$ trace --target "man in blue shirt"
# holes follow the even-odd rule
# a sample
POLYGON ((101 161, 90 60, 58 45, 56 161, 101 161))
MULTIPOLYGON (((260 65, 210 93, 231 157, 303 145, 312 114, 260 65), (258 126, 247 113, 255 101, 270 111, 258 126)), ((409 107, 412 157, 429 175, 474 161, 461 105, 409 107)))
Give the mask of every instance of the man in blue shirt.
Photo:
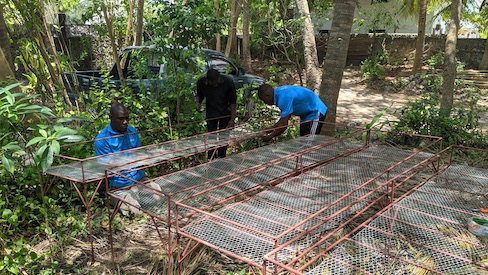
MULTIPOLYGON (((133 127, 129 125, 129 113, 127 109, 123 104, 116 102, 111 107, 109 116, 110 120, 110 124, 103 129, 97 136, 94 144, 97 157, 98 156, 111 154, 139 147, 142 145, 137 130, 133 127)), ((135 182, 123 177, 110 177, 110 188, 118 188, 134 184, 135 182)), ((132 171, 126 171, 123 175, 136 181, 140 181, 144 176, 144 170, 134 170, 132 171)))
MULTIPOLYGON (((135 128, 129 125, 129 113, 127 108, 119 102, 115 102, 110 109, 110 124, 103 129, 96 137, 94 145, 97 156, 108 155, 105 157, 101 157, 98 161, 110 163, 111 158, 117 158, 118 154, 110 155, 111 154, 139 147, 142 145, 138 132, 135 128)), ((160 186, 152 181, 148 181, 143 170, 132 169, 121 173, 126 177, 114 176, 109 179, 110 183, 109 189, 114 189, 129 186, 132 188, 125 190, 122 199, 129 204, 124 203, 120 206, 120 210, 123 215, 131 215, 129 214, 139 215, 143 213, 139 210, 141 207, 141 201, 155 201, 159 199, 159 196, 138 185, 134 185, 135 181, 144 182, 151 188, 161 192, 160 186), (141 198, 141 194, 145 194, 149 194, 149 198, 145 195, 141 198)), ((113 199, 112 203, 117 203, 113 199)))
POLYGON ((300 86, 282 86, 274 89, 274 88, 267 84, 263 84, 258 89, 258 95, 261 100, 268 105, 276 105, 281 111, 279 120, 272 127, 268 128, 267 134, 261 139, 266 142, 270 141, 273 137, 281 135, 288 128, 288 122, 292 115, 296 115, 300 117, 300 135, 316 134, 320 133, 321 128, 326 115, 327 107, 313 91, 300 86))

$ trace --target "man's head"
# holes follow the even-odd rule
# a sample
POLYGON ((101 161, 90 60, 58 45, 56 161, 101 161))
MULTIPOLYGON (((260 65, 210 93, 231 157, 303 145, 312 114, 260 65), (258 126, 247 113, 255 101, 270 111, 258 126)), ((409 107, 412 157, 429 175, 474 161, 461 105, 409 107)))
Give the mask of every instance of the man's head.
POLYGON ((209 69, 207 72, 206 77, 208 85, 214 87, 218 86, 220 82, 220 76, 221 78, 220 72, 214 69, 209 69))
POLYGON ((270 85, 266 84, 262 84, 258 89, 258 96, 265 104, 269 105, 273 105, 274 103, 274 90, 270 85))
POLYGON ((111 106, 109 115, 111 123, 111 126, 114 131, 121 133, 125 133, 129 125, 129 114, 128 110, 123 104, 116 102, 111 106))

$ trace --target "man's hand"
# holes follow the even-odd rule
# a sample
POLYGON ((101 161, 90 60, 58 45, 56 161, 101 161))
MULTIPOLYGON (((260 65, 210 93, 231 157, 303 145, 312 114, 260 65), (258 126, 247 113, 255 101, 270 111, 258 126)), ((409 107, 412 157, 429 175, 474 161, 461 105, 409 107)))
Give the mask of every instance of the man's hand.
POLYGON ((196 111, 200 113, 201 111, 202 113, 201 107, 201 103, 197 103, 196 106, 196 111))

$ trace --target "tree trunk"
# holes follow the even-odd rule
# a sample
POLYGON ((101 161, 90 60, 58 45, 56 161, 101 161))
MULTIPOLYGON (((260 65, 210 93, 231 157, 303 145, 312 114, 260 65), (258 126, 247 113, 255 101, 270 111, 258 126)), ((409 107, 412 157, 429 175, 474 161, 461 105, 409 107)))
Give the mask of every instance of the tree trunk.
POLYGON ((418 29, 418 33, 416 41, 416 49, 415 53, 412 73, 414 74, 418 73, 421 69, 424 49, 426 29, 427 4, 428 0, 419 0, 419 14, 418 29))
POLYGON ((462 0, 452 0, 451 21, 449 25, 449 29, 447 34, 445 48, 445 56, 443 78, 443 86, 441 98, 440 103, 440 112, 446 116, 450 115, 453 103, 454 86, 456 75, 456 55, 457 37, 460 21, 462 5, 462 0))
MULTIPOLYGON (((221 37, 220 33, 216 33, 215 35, 216 43, 215 47, 216 51, 221 51, 221 37)), ((219 0, 214 0, 214 6, 215 14, 216 18, 220 18, 219 4, 219 0)))
POLYGON ((6 23, 5 22, 3 12, 4 6, 2 2, 0 2, 0 49, 2 49, 5 59, 10 68, 11 71, 14 71, 14 65, 13 60, 11 55, 10 44, 9 42, 10 40, 6 23))
POLYGON ((252 64, 250 46, 250 32, 249 27, 250 29, 249 17, 250 1, 252 0, 243 0, 243 28, 242 61, 242 66, 246 71, 251 72, 252 72, 252 64))
POLYGON ((131 42, 133 35, 133 16, 134 10, 135 0, 129 0, 129 4, 128 21, 126 29, 126 34, 124 44, 125 47, 129 46, 133 43, 131 42))
POLYGON ((137 15, 136 30, 135 43, 134 41, 135 46, 139 46, 142 45, 143 27, 143 18, 144 4, 144 0, 138 0, 137 11, 137 15))
POLYGON ((0 48, 0 81, 9 81, 7 80, 13 81, 11 80, 16 81, 14 74, 10 67, 9 63, 5 56, 2 48, 0 48))
POLYGON ((232 50, 236 48, 236 34, 237 22, 241 11, 240 2, 239 0, 233 0, 231 6, 231 23, 229 29, 229 35, 227 41, 225 52, 226 55, 229 56, 232 50))
POLYGON ((347 57, 347 53, 351 36, 350 35, 353 23, 356 0, 336 0, 334 6, 331 30, 328 41, 328 45, 324 61, 322 79, 319 96, 324 102, 328 108, 326 119, 327 124, 322 128, 322 133, 329 136, 335 135, 335 128, 337 109, 337 103, 347 57))
POLYGON ((105 5, 106 4, 102 4, 101 6, 107 27, 112 49, 112 53, 116 66, 120 81, 122 86, 125 86, 125 82, 124 77, 120 63, 119 58, 118 60, 117 47, 115 41, 115 37, 113 29, 112 21, 112 17, 109 14, 105 5))
POLYGON ((314 30, 309 9, 308 0, 296 0, 297 9, 300 17, 304 19, 302 28, 303 38, 304 54, 306 77, 306 86, 310 89, 318 93, 320 86, 320 81, 321 77, 319 68, 317 51, 314 30))
POLYGON ((488 38, 485 43, 485 47, 483 56, 479 66, 480 71, 481 70, 488 70, 488 38))

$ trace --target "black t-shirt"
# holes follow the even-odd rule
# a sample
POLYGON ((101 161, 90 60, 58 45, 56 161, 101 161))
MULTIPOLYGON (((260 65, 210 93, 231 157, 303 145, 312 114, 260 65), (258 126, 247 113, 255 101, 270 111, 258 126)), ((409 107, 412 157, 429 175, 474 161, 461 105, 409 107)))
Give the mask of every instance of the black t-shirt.
POLYGON ((230 115, 229 105, 236 104, 236 89, 232 79, 222 74, 221 76, 220 82, 216 88, 207 84, 207 80, 205 76, 200 78, 197 83, 197 94, 200 104, 205 98, 206 102, 206 118, 213 118, 217 117, 230 115))

